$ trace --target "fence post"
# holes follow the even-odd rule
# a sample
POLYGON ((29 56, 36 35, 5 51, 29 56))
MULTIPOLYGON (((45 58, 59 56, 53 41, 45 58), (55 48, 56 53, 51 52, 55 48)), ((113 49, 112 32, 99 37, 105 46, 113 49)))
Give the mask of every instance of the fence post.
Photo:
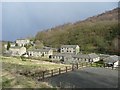
POLYGON ((74 69, 74 65, 72 63, 72 72, 74 69))
POLYGON ((61 69, 59 67, 59 74, 61 74, 61 69))
POLYGON ((77 70, 78 68, 78 63, 76 64, 77 66, 77 70))
POLYGON ((96 62, 96 68, 98 66, 96 62))
POLYGON ((86 68, 87 66, 87 61, 86 63, 86 68))
POLYGON ((90 66, 92 66, 92 62, 90 62, 90 66))
POLYGON ((83 67, 83 63, 81 63, 82 68, 83 67))
POLYGON ((113 67, 112 65, 112 69, 113 71, 113 67))
POLYGON ((104 69, 105 67, 105 62, 103 65, 104 69))
POLYGON ((53 70, 51 70, 51 76, 53 76, 53 70))
POLYGON ((45 71, 43 71, 42 78, 44 81, 44 77, 45 71))
POLYGON ((114 67, 114 62, 112 65, 112 71, 114 67))
POLYGON ((66 73, 67 71, 67 65, 66 67, 66 73))
POLYGON ((88 63, 89 65, 88 66, 90 67, 90 62, 88 63))

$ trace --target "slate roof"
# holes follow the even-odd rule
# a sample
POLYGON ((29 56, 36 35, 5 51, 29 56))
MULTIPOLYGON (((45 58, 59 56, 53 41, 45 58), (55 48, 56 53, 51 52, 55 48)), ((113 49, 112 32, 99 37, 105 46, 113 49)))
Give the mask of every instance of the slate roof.
POLYGON ((57 48, 45 47, 42 48, 44 49, 48 49, 55 50, 59 50, 57 48))
POLYGON ((104 59, 105 62, 110 63, 108 62, 113 63, 117 61, 120 60, 120 56, 114 55, 113 55, 109 57, 104 59))
POLYGON ((98 58, 99 56, 97 54, 93 53, 89 54, 78 54, 73 56, 73 57, 80 58, 84 58, 89 59, 98 58))
POLYGON ((104 59, 110 56, 111 55, 105 54, 99 54, 99 57, 102 59, 104 59))
POLYGON ((99 57, 97 54, 93 53, 89 54, 88 54, 90 58, 93 58, 91 59, 99 57))
POLYGON ((57 53, 59 54, 55 54, 51 56, 57 56, 70 57, 72 56, 74 58, 82 58, 91 59, 99 57, 98 55, 93 53, 89 54, 73 54, 63 53, 65 54, 61 53, 57 53))
POLYGON ((59 54, 55 54, 51 56, 57 56, 68 57, 73 56, 73 54, 63 53, 65 54, 61 53, 57 53, 59 54))
POLYGON ((90 58, 88 54, 79 54, 72 56, 75 58, 85 58, 89 59, 90 58))
POLYGON ((51 49, 35 49, 31 50, 27 50, 29 51, 38 52, 47 52, 51 49))
POLYGON ((61 48, 75 48, 79 45, 62 45, 61 48))
POLYGON ((9 47, 13 49, 19 49, 23 47, 17 46, 13 47, 9 47))

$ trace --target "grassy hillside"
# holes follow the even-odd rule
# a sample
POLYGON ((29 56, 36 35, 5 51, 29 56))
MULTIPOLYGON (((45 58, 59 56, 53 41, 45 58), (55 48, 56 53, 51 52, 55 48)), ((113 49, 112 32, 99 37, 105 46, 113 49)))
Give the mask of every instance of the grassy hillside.
MULTIPOLYGON (((43 71, 44 70, 49 70, 59 68, 63 67, 62 68, 66 67, 64 66, 69 66, 67 65, 59 64, 55 64, 50 62, 40 61, 36 60, 26 59, 26 61, 22 61, 20 58, 6 57, 0 56, 0 63, 2 63, 2 71, 1 78, 2 76, 2 81, 1 83, 0 81, 0 86, 2 82, 2 86, 4 88, 49 88, 53 87, 46 82, 41 82, 34 78, 37 77, 36 75, 35 77, 33 76, 32 75, 35 75, 35 73, 39 72, 39 73, 43 71), (31 76, 29 76, 21 75, 20 73, 28 74, 26 73, 29 72, 30 72, 31 76)), ((39 74, 39 77, 41 74, 43 73, 39 74)))
POLYGON ((79 21, 75 23, 72 24, 70 23, 63 25, 55 27, 45 31, 39 32, 37 34, 35 38, 37 40, 41 41, 45 45, 53 47, 59 47, 64 44, 78 44, 81 48, 81 50, 85 53, 94 52, 99 53, 103 53, 118 54, 118 53, 120 50, 120 48, 118 46, 118 41, 120 37, 120 30, 118 28, 118 8, 111 11, 108 11, 104 13, 88 18, 87 19, 83 21, 79 21))

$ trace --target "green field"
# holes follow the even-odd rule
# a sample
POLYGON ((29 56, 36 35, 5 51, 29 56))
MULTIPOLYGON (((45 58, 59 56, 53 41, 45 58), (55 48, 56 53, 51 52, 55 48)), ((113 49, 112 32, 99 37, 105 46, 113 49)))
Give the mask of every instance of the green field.
POLYGON ((8 87, 13 88, 15 87, 20 88, 49 88, 53 87, 46 82, 41 82, 39 81, 38 83, 37 79, 34 78, 30 76, 29 78, 29 76, 21 75, 19 72, 25 73, 30 72, 31 75, 33 75, 37 72, 39 72, 53 69, 62 68, 66 66, 70 66, 69 65, 57 64, 51 62, 41 61, 43 60, 39 61, 41 60, 37 61, 39 60, 26 59, 26 61, 22 61, 21 58, 7 57, 0 56, 0 63, 2 63, 2 75, 1 73, 2 80, 2 87, 4 88, 8 87))

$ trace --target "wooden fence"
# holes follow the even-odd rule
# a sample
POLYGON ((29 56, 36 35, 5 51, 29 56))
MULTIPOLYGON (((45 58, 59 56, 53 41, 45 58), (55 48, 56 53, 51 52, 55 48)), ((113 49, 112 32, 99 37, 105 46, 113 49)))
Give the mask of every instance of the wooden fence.
POLYGON ((42 71, 42 76, 39 77, 39 80, 44 80, 46 78, 51 77, 65 73, 66 73, 73 70, 73 67, 69 66, 66 66, 66 67, 55 69, 50 70, 46 72, 47 71, 42 71))
POLYGON ((65 73, 70 72, 68 71, 73 71, 84 67, 88 67, 92 65, 88 63, 82 63, 80 64, 73 64, 70 66, 68 66, 61 68, 50 70, 46 72, 47 71, 42 71, 42 76, 39 77, 39 80, 44 80, 46 78, 51 77, 65 73))
MULTIPOLYGON (((65 73, 70 72, 68 71, 72 71, 86 67, 96 67, 96 66, 99 67, 107 68, 103 65, 104 66, 98 66, 98 65, 96 62, 95 64, 91 63, 82 63, 78 64, 74 64, 70 66, 66 66, 65 68, 61 68, 50 70, 50 72, 48 73, 43 72, 42 76, 43 74, 43 76, 38 79, 43 80, 46 78, 51 77, 65 73), (93 66, 93 65, 94 65, 95 66, 93 66)), ((113 67, 110 68, 113 69, 113 67)))
MULTIPOLYGON (((69 72, 69 71, 73 71, 84 67, 90 67, 94 66, 97 67, 95 66, 100 67, 102 66, 96 66, 99 64, 96 63, 92 64, 94 63, 89 63, 85 62, 87 63, 72 64, 71 66, 61 67, 63 68, 58 68, 50 70, 42 71, 38 72, 40 71, 33 73, 35 74, 30 74, 30 72, 27 73, 25 70, 25 73, 22 74, 21 72, 21 75, 31 76, 37 79, 38 80, 44 80, 44 79, 58 75, 69 72), (28 74, 25 74, 26 73, 28 74)), ((101 67, 106 67, 104 65, 101 67)))

